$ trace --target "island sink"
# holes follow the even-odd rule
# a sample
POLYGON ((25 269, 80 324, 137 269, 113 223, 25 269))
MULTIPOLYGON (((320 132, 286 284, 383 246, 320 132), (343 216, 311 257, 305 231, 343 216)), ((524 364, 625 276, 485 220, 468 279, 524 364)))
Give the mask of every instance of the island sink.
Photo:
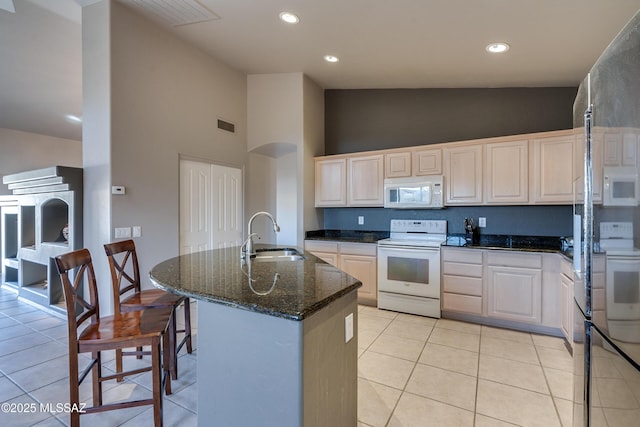
POLYGON ((270 248, 268 249, 261 249, 257 250, 255 255, 251 255, 251 261, 256 262, 267 262, 290 261, 301 261, 306 258, 295 249, 291 248, 270 248))

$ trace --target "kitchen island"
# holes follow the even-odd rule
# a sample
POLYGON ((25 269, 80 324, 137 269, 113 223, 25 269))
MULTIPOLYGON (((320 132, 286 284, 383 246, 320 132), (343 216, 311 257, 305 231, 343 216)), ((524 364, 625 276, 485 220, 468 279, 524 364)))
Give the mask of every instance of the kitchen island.
POLYGON ((296 261, 241 262, 239 246, 195 253, 170 259, 155 266, 150 273, 151 280, 159 288, 198 300, 197 366, 198 372, 198 426, 260 425, 265 426, 298 426, 357 425, 357 288, 361 286, 360 281, 304 251, 304 259, 296 261))

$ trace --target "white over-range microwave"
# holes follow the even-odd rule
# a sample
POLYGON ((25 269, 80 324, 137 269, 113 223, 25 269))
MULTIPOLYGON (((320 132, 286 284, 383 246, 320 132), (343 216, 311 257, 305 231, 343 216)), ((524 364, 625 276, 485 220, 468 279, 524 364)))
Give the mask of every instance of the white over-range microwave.
POLYGON ((605 167, 603 173, 604 178, 603 187, 603 206, 637 206, 639 193, 638 182, 638 170, 634 167, 605 167))
POLYGON ((389 178, 384 180, 384 207, 389 208, 412 209, 439 208, 443 208, 443 178, 440 174, 436 176, 430 176, 406 178, 389 178))

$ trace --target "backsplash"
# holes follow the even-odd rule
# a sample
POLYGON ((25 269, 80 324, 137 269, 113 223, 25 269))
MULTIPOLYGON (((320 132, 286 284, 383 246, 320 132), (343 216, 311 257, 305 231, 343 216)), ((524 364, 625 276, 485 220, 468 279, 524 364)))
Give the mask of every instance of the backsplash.
POLYGON ((441 209, 408 210, 400 209, 370 208, 324 208, 324 229, 355 230, 388 231, 391 219, 443 219, 448 221, 448 233, 464 233, 464 218, 471 218, 477 226, 479 217, 485 217, 487 226, 480 229, 480 234, 495 234, 533 236, 571 236, 573 232, 573 206, 486 206, 448 207, 441 209), (364 225, 358 225, 358 216, 364 216, 364 225))

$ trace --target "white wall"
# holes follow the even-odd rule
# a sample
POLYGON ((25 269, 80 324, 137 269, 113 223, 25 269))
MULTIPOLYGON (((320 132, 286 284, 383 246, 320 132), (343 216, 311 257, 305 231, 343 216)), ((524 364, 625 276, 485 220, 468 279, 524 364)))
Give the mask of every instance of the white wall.
MULTIPOLYGON (((304 231, 320 228, 322 221, 321 213, 314 206, 314 164, 313 157, 324 154, 324 94, 322 89, 310 79, 301 73, 285 73, 281 74, 248 75, 248 148, 250 152, 265 154, 278 160, 268 164, 278 169, 268 173, 276 176, 276 205, 274 213, 282 228, 285 223, 288 231, 282 230, 278 237, 278 244, 303 246, 304 231)), ((250 199, 259 195, 249 185, 246 196, 250 199)), ((251 207, 247 205, 246 215, 252 214, 251 207)), ((262 206, 253 206, 259 210, 269 210, 262 206)))
POLYGON ((106 314, 112 312, 113 298, 110 282, 110 276, 102 245, 111 240, 111 197, 110 193, 111 173, 111 120, 110 97, 111 88, 110 67, 110 2, 104 1, 82 9, 83 89, 83 165, 84 169, 83 198, 84 209, 83 214, 83 234, 84 246, 91 251, 98 285, 101 310, 106 314))
POLYGON ((294 246, 298 245, 297 232, 298 234, 298 207, 297 188, 299 187, 297 177, 297 151, 277 158, 277 188, 276 203, 277 205, 275 214, 281 229, 277 236, 277 243, 281 246, 294 246))
MULTIPOLYGON (((264 155, 249 152, 245 169, 245 227, 243 236, 246 238, 246 223, 253 213, 261 211, 266 211, 275 214, 277 219, 277 205, 276 201, 277 195, 277 159, 264 155)), ((254 222, 252 231, 258 233, 261 238, 260 240, 255 239, 254 242, 276 244, 276 237, 270 224, 266 218, 259 218, 254 222)))
POLYGON ((299 152, 298 180, 301 184, 298 189, 299 211, 298 215, 302 219, 298 225, 298 245, 303 246, 304 232, 324 228, 323 209, 315 209, 315 164, 314 157, 324 155, 325 138, 324 131, 324 90, 305 75, 303 85, 303 120, 304 124, 302 148, 299 152))
MULTIPOLYGON (((110 6, 111 12, 90 21, 83 20, 83 43, 95 38, 110 46, 110 61, 105 65, 100 58, 85 58, 83 66, 99 68, 98 72, 110 77, 110 99, 94 101, 108 114, 110 158, 108 171, 93 171, 102 188, 91 188, 94 193, 109 194, 111 184, 126 186, 126 195, 110 196, 111 241, 114 227, 141 226, 142 237, 136 239, 141 271, 145 278, 154 264, 179 254, 179 157, 183 155, 242 168, 246 158, 246 76, 228 67, 118 3, 106 0, 88 8, 110 6), (217 129, 218 117, 235 122, 236 134, 217 129), (100 27, 108 22, 109 34, 93 33, 92 27, 100 27), (105 182, 104 177, 109 174, 110 182, 105 182)), ((100 246, 107 242, 100 236, 94 235, 86 244, 97 256, 104 253, 100 246)), ((109 209, 105 202, 95 206, 85 206, 85 218, 109 209)), ((85 151, 93 149, 102 141, 85 136, 85 151)), ((109 277, 99 277, 103 282, 108 283, 109 277)), ((103 81, 101 87, 109 86, 109 81, 103 81)), ((86 201, 94 196, 85 194, 86 201)), ((85 98, 85 104, 95 100, 85 98)), ((103 113, 93 110, 97 117, 103 113)), ((87 112, 83 112, 86 121, 87 112)))
POLYGON ((263 145, 273 143, 289 143, 298 146, 302 140, 303 127, 302 112, 303 73, 282 73, 280 74, 264 74, 248 75, 247 80, 247 91, 248 95, 247 110, 247 146, 249 152, 263 145))
MULTIPOLYGON (((82 143, 78 141, 53 137, 49 136, 4 128, 0 128, 0 178, 5 175, 31 170, 39 169, 58 165, 63 166, 82 167, 82 143)), ((6 185, 0 185, 0 194, 12 194, 6 185)))

